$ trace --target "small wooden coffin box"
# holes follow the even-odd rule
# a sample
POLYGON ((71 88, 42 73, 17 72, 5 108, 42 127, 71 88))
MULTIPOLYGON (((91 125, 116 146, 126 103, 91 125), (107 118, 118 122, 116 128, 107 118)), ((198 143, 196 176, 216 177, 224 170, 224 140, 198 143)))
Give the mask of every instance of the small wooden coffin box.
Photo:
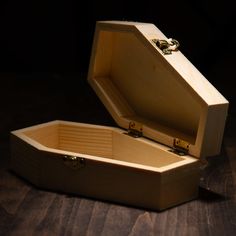
POLYGON ((125 204, 157 210, 165 209, 197 197, 200 171, 199 164, 202 158, 218 154, 220 150, 228 106, 228 102, 179 51, 169 45, 170 52, 165 53, 157 42, 168 39, 152 24, 129 22, 112 22, 97 22, 88 76, 89 82, 114 119, 121 128, 116 128, 61 121, 55 121, 19 130, 12 132, 12 166, 13 170, 37 186, 42 188, 78 194, 84 196, 125 204))

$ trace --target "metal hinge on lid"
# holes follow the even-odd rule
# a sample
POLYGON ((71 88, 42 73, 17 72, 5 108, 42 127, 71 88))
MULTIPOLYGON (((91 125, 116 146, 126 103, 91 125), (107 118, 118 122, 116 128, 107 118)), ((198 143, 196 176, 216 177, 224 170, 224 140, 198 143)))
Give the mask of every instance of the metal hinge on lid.
POLYGON ((175 137, 173 144, 173 149, 171 150, 170 151, 177 154, 181 156, 187 155, 189 151, 190 144, 187 142, 183 140, 176 138, 175 137))
POLYGON ((141 137, 143 135, 142 132, 143 128, 142 130, 142 124, 141 124, 137 122, 131 121, 129 124, 128 132, 126 134, 135 138, 141 137))

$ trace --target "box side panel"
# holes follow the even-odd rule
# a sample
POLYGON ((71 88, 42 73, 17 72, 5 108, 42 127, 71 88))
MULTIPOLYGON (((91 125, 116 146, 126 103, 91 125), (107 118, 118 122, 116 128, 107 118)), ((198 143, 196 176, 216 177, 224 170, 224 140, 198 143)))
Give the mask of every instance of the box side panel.
POLYGON ((12 134, 11 137, 11 169, 18 174, 29 181, 30 182, 38 186, 40 184, 41 168, 42 164, 40 158, 41 154, 39 150, 36 149, 22 140, 16 136, 12 134))
POLYGON ((206 119, 205 130, 204 135, 202 140, 201 157, 204 157, 217 155, 220 153, 224 131, 226 119, 227 117, 228 103, 224 104, 217 105, 211 106, 210 107, 209 105, 206 119))
POLYGON ((38 150, 29 144, 17 137, 13 135, 11 144, 12 148, 12 169, 30 182, 41 188, 62 192, 77 194, 83 196, 108 201, 155 210, 161 210, 192 199, 197 196, 198 182, 199 179, 197 165, 198 162, 168 171, 161 173, 132 167, 114 164, 91 159, 83 159, 83 163, 76 169, 67 165, 63 154, 59 154, 51 152, 43 151, 38 150))
POLYGON ((172 171, 168 171, 167 174, 138 169, 127 166, 124 166, 87 159, 85 160, 84 164, 81 168, 74 170, 67 166, 63 162, 63 157, 56 154, 51 153, 43 156, 42 181, 41 183, 44 188, 60 191, 112 202, 133 206, 156 210, 162 210, 173 206, 196 198, 198 193, 199 173, 198 162, 185 166, 182 168, 177 168, 172 171))
POLYGON ((159 173, 123 166, 92 160, 86 159, 83 167, 75 170, 67 166, 63 163, 63 157, 59 155, 51 153, 43 156, 42 180, 41 185, 44 188, 63 192, 76 194, 87 197, 139 207, 154 209, 159 209, 160 184, 160 175, 159 173))
POLYGON ((168 172, 163 174, 161 179, 161 183, 160 192, 161 190, 160 203, 161 209, 164 209, 189 201, 198 197, 200 174, 199 162, 195 162, 184 167, 168 171, 168 172))

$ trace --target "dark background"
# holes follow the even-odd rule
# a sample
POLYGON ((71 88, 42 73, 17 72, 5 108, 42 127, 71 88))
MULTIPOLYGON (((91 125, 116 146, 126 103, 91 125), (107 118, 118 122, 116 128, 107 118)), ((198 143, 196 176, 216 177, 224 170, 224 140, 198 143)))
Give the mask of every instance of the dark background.
POLYGON ((89 1, 1 0, 0 5, 0 220, 0 235, 37 235, 91 235, 116 235, 128 235, 128 231, 136 235, 203 235, 234 235, 236 230, 236 200, 235 196, 236 186, 236 144, 236 96, 234 83, 236 63, 235 59, 236 47, 235 20, 236 12, 231 1, 213 1, 201 0, 193 1, 173 0, 119 1, 89 1), (221 155, 209 159, 209 164, 203 171, 200 183, 200 194, 198 199, 161 213, 148 212, 143 210, 116 205, 40 190, 21 179, 9 170, 10 149, 9 134, 13 130, 48 121, 59 119, 116 126, 108 112, 87 83, 86 78, 96 20, 128 20, 154 23, 166 36, 176 38, 181 44, 180 50, 229 101, 230 105, 221 155))
POLYGON ((0 2, 0 110, 0 141, 8 143, 9 131, 34 124, 56 119, 64 119, 92 123, 116 125, 87 83, 86 78, 96 20, 120 20, 137 21, 154 23, 166 36, 178 39, 181 44, 181 50, 185 55, 230 102, 230 106, 226 132, 233 136, 235 132, 234 124, 236 98, 234 89, 235 67, 235 44, 236 40, 235 27, 235 9, 230 1, 207 1, 203 0, 193 1, 153 1, 110 1, 106 0, 98 1, 50 1, 38 0, 30 1, 6 0, 0 2))
POLYGON ((1 43, 0 47, 1 53, 1 71, 29 72, 68 72, 87 71, 88 64, 94 29, 96 20, 123 20, 149 22, 154 23, 169 37, 173 36, 181 42, 181 49, 184 53, 204 74, 213 73, 213 67, 227 66, 226 60, 230 60, 235 51, 234 43, 235 41, 235 9, 230 1, 207 1, 203 0, 193 1, 160 1, 156 0, 148 1, 110 1, 106 0, 98 1, 49 1, 39 0, 31 1, 3 0, 0 5, 1 13, 0 23, 1 31, 1 43))

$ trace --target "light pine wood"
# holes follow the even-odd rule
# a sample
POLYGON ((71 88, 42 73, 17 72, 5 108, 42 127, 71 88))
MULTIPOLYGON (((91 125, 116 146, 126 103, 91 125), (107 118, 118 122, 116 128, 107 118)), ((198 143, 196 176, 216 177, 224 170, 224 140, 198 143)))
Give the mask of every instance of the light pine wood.
POLYGON ((142 207, 161 210, 197 197, 199 178, 199 161, 189 156, 179 156, 169 151, 167 147, 150 140, 143 138, 136 139, 127 135, 122 129, 62 121, 55 121, 12 132, 12 139, 11 143, 12 151, 12 166, 13 170, 37 186, 48 189, 78 194, 90 197, 106 200, 142 207), (71 155, 86 159, 84 168, 74 170, 64 164, 63 157, 71 155), (44 134, 47 138, 48 144, 44 147, 44 134), (173 193, 169 196, 170 191, 173 193))
POLYGON ((129 162, 124 165, 130 165, 134 164, 143 165, 145 169, 147 166, 151 167, 155 170, 161 171, 169 169, 197 161, 196 159, 187 155, 182 157, 182 156, 177 155, 170 151, 171 149, 165 146, 144 138, 140 138, 136 139, 128 135, 126 131, 121 129, 109 127, 63 121, 55 121, 11 132, 15 135, 36 148, 43 151, 57 152, 59 149, 61 154, 69 152, 71 154, 73 153, 78 156, 85 155, 86 158, 93 158, 102 157, 98 160, 102 160, 105 158, 113 159, 113 161, 129 162))
POLYGON ((159 148, 155 144, 151 145, 147 142, 142 142, 141 140, 137 140, 127 135, 122 134, 120 133, 114 132, 113 135, 113 158, 118 160, 145 165, 151 166, 159 168, 175 163, 177 163, 184 160, 185 158, 175 155, 174 155, 167 150, 159 148))
POLYGON ((43 145, 47 147, 56 148, 58 148, 59 143, 58 142, 58 124, 53 124, 49 126, 44 126, 44 125, 39 128, 35 129, 30 129, 25 132, 25 135, 30 138, 43 145))
POLYGON ((164 209, 198 197, 199 172, 200 159, 210 155, 216 155, 220 151, 228 105, 227 101, 179 51, 167 56, 163 55, 152 41, 153 38, 162 39, 166 38, 154 25, 132 22, 97 22, 88 76, 88 80, 95 91, 119 126, 125 129, 61 121, 55 121, 30 127, 12 132, 11 140, 12 156, 12 169, 38 187, 82 195, 90 197, 158 210, 164 209), (185 141, 190 145, 188 155, 181 156, 173 152, 173 143, 176 138, 185 141), (135 138, 126 134, 131 121, 142 126, 142 137, 135 138), (78 158, 80 168, 75 169, 67 160, 68 157, 78 158))
POLYGON ((193 156, 203 158, 207 156, 215 155, 219 152, 221 145, 228 105, 228 102, 207 80, 184 56, 180 51, 171 53, 173 55, 164 55, 155 45, 151 40, 154 39, 166 39, 163 33, 152 24, 139 23, 133 22, 98 22, 96 29, 88 76, 88 80, 95 91, 110 112, 113 117, 120 126, 127 129, 130 121, 142 122, 143 126, 143 134, 148 137, 169 146, 173 146, 174 138, 178 138, 182 140, 187 141, 190 145, 189 153, 193 156), (214 120, 216 115, 221 118, 214 120))
POLYGON ((85 127, 73 126, 64 124, 60 124, 58 134, 59 132, 59 138, 58 136, 59 142, 58 149, 65 150, 92 155, 105 157, 112 158, 112 131, 108 129, 100 129, 85 127))
MULTIPOLYGON (((36 79, 35 75, 21 77, 20 81, 16 79, 15 75, 2 79, 1 87, 2 91, 0 95, 2 103, 1 111, 0 178, 0 236, 7 236, 47 236, 55 235, 76 236, 80 235, 111 236, 135 235, 144 236, 150 235, 157 236, 183 236, 214 236, 235 235, 236 229, 236 135, 236 119, 234 113, 230 113, 223 145, 223 151, 221 155, 213 158, 208 158, 209 164, 201 173, 201 178, 198 198, 188 203, 179 205, 163 212, 150 211, 136 207, 127 206, 111 202, 101 201, 92 198, 54 192, 54 187, 48 191, 44 191, 15 174, 10 170, 9 161, 10 154, 8 138, 8 128, 23 125, 27 128, 27 123, 35 123, 40 120, 47 120, 54 116, 69 117, 72 121, 74 113, 80 115, 79 111, 67 113, 79 109, 85 112, 87 102, 81 107, 82 101, 76 97, 81 95, 78 91, 84 91, 85 97, 90 97, 90 106, 95 97, 91 90, 87 90, 86 81, 75 83, 76 75, 72 78, 63 77, 59 83, 52 79, 36 79), (60 92, 65 90, 66 82, 66 93, 70 95, 69 100, 75 99, 74 102, 64 103, 64 95, 60 92), (4 106, 7 101, 11 101, 8 106, 4 106), (49 103, 51 107, 41 106, 49 103), (46 88, 42 95, 42 88, 46 88), (70 93, 70 89, 76 92, 70 93), (25 101, 30 98, 30 102, 25 101), (34 100, 35 104, 32 110, 34 100), (55 89, 54 93, 51 88, 55 89)), ((98 103, 94 102, 93 106, 88 107, 88 111, 80 116, 73 120, 87 119, 101 123, 113 123, 98 103), (91 118, 91 113, 94 114, 96 110, 100 111, 96 118, 91 118)), ((36 163, 36 154, 31 154, 28 149, 27 143, 24 143, 26 152, 20 147, 21 156, 31 156, 34 160, 35 168, 39 170, 42 158, 36 163)), ((219 88, 223 88, 226 81, 221 80, 219 88)), ((52 175, 62 175, 51 170, 52 175)), ((40 157, 45 154, 43 152, 39 152, 40 157)), ((158 185, 153 184, 154 191, 158 185)), ((72 170, 71 175, 77 172, 72 170)), ((85 78, 82 74, 80 80, 85 78)), ((51 157, 54 161, 56 155, 51 157)), ((19 165, 24 165, 21 161, 19 165)), ((230 92, 226 90, 226 94, 230 92)))

